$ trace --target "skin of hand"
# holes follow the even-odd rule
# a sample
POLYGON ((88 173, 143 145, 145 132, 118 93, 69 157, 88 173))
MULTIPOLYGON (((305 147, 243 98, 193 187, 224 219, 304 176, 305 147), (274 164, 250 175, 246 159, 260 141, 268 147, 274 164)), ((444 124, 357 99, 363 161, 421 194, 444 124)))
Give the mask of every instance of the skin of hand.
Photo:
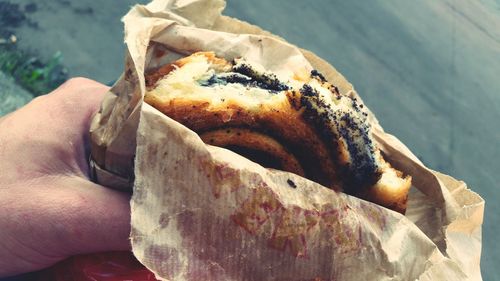
POLYGON ((22 108, 5 116, 0 119, 0 277, 10 276, 48 267, 67 257, 78 254, 118 250, 129 250, 130 214, 129 195, 95 184, 89 180, 89 128, 92 116, 98 109, 107 87, 94 81, 82 78, 73 78, 51 93, 37 98, 22 108))

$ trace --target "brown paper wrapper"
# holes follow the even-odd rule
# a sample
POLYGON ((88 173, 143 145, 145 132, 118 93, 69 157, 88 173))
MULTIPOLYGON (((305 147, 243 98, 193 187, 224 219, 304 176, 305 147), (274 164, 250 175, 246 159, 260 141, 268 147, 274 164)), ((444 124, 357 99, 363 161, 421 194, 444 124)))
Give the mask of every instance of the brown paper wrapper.
POLYGON ((143 102, 145 90, 144 72, 197 51, 211 51, 228 59, 241 56, 261 64, 271 71, 299 73, 317 69, 345 95, 357 95, 350 83, 329 64, 308 51, 299 49, 280 38, 247 23, 221 15, 225 3, 221 0, 156 0, 146 6, 136 6, 124 17, 127 54, 124 73, 106 96, 91 125, 92 154, 91 169, 96 180, 103 185, 124 190, 133 190, 131 242, 135 256, 162 280, 470 280, 480 280, 481 227, 485 202, 462 182, 427 168, 396 138, 384 132, 373 115, 369 116, 374 128, 374 136, 386 159, 398 169, 413 177, 406 216, 353 197, 335 192, 294 174, 266 169, 228 150, 205 145, 196 134, 143 102))

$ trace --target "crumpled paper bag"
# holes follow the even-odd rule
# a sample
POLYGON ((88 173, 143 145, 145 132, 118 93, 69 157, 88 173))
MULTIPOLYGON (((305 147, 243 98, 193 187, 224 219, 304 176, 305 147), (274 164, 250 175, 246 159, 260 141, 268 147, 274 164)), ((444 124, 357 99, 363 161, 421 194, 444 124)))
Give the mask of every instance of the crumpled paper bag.
POLYGON ((352 86, 331 66, 311 53, 289 44, 282 39, 247 23, 221 15, 225 2, 221 0, 156 0, 145 6, 136 6, 124 17, 127 52, 124 73, 105 98, 91 125, 92 154, 91 164, 94 177, 101 184, 120 189, 133 189, 131 242, 135 256, 162 280, 480 280, 481 227, 485 202, 462 182, 427 168, 396 138, 384 132, 374 116, 370 114, 375 138, 385 157, 392 165, 413 178, 406 216, 344 194, 335 192, 294 174, 264 168, 228 150, 205 145, 196 134, 143 102, 145 87, 144 73, 196 51, 214 51, 217 55, 230 59, 241 56, 258 63, 273 71, 288 75, 317 69, 345 95, 357 95, 352 86))

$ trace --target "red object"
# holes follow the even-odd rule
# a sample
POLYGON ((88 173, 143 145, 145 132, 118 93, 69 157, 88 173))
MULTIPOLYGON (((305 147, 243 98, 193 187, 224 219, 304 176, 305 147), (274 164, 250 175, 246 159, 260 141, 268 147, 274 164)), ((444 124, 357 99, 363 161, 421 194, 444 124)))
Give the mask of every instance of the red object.
POLYGON ((121 281, 125 280, 130 281, 148 281, 157 280, 151 272, 136 260, 132 253, 128 252, 110 252, 98 254, 84 255, 72 257, 42 272, 38 281, 121 281))

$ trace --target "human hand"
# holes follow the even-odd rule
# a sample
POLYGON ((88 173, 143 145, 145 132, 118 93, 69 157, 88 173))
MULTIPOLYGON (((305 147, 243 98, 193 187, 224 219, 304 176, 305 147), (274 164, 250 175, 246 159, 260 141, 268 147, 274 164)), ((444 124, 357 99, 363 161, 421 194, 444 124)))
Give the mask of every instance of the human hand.
POLYGON ((0 277, 13 275, 45 268, 67 257, 78 254, 105 251, 130 249, 128 237, 130 230, 130 216, 129 195, 103 187, 89 181, 88 157, 89 153, 89 128, 92 115, 98 109, 107 87, 94 81, 82 78, 70 80, 50 94, 36 98, 26 106, 0 119, 0 277))

